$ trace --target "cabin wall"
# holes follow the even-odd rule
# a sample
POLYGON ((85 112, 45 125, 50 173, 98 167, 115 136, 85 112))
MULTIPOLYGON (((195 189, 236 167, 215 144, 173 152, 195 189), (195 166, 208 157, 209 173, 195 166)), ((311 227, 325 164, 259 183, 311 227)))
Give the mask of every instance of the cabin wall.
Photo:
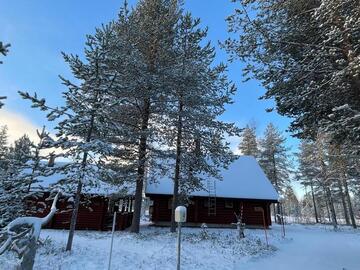
MULTIPOLYGON (((107 197, 97 196, 86 197, 82 196, 77 219, 76 230, 107 230, 111 229, 113 217, 113 213, 108 211, 109 201, 107 197)), ((45 228, 56 229, 69 229, 72 211, 72 202, 67 199, 69 198, 63 198, 58 201, 57 206, 58 211, 57 212, 49 223, 45 228)), ((48 201, 45 199, 49 197, 49 193, 44 193, 35 197, 27 199, 27 203, 29 211, 29 215, 40 217, 44 217, 49 213, 52 201, 48 201)), ((123 230, 127 228, 131 225, 132 212, 127 212, 125 213, 118 213, 116 228, 118 230, 123 230)))
MULTIPOLYGON (((229 224, 237 222, 234 213, 240 214, 241 205, 243 209, 243 222, 248 225, 253 226, 263 226, 264 221, 262 212, 255 211, 255 207, 260 207, 264 209, 265 225, 270 226, 271 225, 270 212, 270 202, 265 201, 218 198, 216 200, 216 216, 209 216, 207 204, 208 198, 206 197, 192 197, 189 204, 187 206, 187 222, 192 223, 224 224, 229 224)), ((151 220, 154 222, 169 222, 171 219, 171 196, 159 195, 151 195, 149 196, 152 201, 151 220)))

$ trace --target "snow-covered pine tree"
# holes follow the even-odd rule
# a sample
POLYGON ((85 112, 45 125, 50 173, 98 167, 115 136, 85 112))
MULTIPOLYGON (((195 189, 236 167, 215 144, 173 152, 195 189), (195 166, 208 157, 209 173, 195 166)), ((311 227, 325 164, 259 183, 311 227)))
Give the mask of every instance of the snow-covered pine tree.
POLYGON ((351 225, 355 228, 357 227, 354 215, 354 213, 349 190, 349 180, 351 180, 351 176, 349 174, 352 159, 349 150, 352 147, 343 146, 335 144, 329 145, 329 165, 332 175, 337 191, 339 197, 343 208, 344 217, 347 225, 351 225))
MULTIPOLYGON (((27 197, 32 197, 37 195, 32 192, 31 187, 35 184, 40 182, 39 177, 44 176, 48 176, 56 172, 52 167, 48 166, 47 160, 50 160, 51 155, 57 156, 52 153, 50 153, 53 142, 48 132, 47 133, 44 126, 41 131, 37 130, 38 141, 37 143, 31 142, 31 158, 27 161, 24 172, 23 177, 23 181, 25 181, 27 186, 27 197)), ((33 209, 27 209, 31 211, 33 209)))
POLYGON ((0 178, 3 179, 4 179, 6 175, 6 171, 8 166, 8 154, 9 150, 8 141, 7 126, 4 126, 0 127, 0 178))
POLYGON ((310 187, 310 191, 312 202, 312 206, 316 223, 319 223, 318 209, 317 204, 317 199, 315 195, 316 179, 319 173, 319 169, 316 164, 316 158, 315 156, 316 146, 314 142, 307 140, 302 140, 299 148, 299 152, 297 155, 298 161, 297 178, 300 182, 305 188, 309 186, 310 187))
POLYGON ((0 178, 1 188, 0 203, 1 227, 17 217, 25 214, 26 210, 24 199, 27 192, 27 184, 23 176, 27 163, 31 158, 31 141, 25 134, 24 136, 15 141, 15 146, 10 146, 5 154, 3 165, 1 169, 2 171, 0 178))
POLYGON ((234 0, 238 5, 234 14, 227 19, 230 33, 238 36, 238 38, 229 38, 224 45, 233 58, 239 58, 249 63, 244 70, 246 76, 251 74, 262 82, 267 91, 264 98, 275 98, 278 113, 294 118, 290 128, 298 137, 316 139, 319 127, 332 136, 338 143, 347 140, 352 141, 352 145, 359 145, 360 140, 359 123, 360 99, 358 93, 360 86, 359 43, 360 12, 358 8, 359 4, 357 0, 291 0, 287 1, 269 0, 234 0))
POLYGON ((10 152, 11 151, 14 158, 15 159, 20 163, 24 164, 31 159, 32 154, 31 152, 33 143, 28 136, 28 135, 25 134, 14 142, 14 146, 12 147, 10 147, 10 152))
POLYGON ((107 139, 107 135, 108 131, 119 127, 110 121, 107 117, 109 111, 118 101, 109 96, 109 92, 113 90, 116 73, 109 71, 104 63, 107 56, 107 50, 108 35, 111 35, 112 28, 104 26, 103 28, 97 29, 95 34, 91 36, 87 36, 85 51, 86 62, 82 61, 79 56, 63 54, 65 60, 69 65, 75 78, 81 83, 75 84, 64 78, 60 77, 63 83, 67 88, 63 95, 65 102, 65 106, 52 108, 47 105, 44 99, 39 99, 36 95, 32 96, 27 93, 20 92, 23 98, 31 100, 33 104, 32 107, 37 107, 44 111, 49 111, 47 117, 49 121, 57 120, 55 130, 57 131, 56 138, 49 147, 55 147, 59 149, 63 157, 69 160, 69 163, 61 167, 56 167, 57 170, 61 170, 66 177, 62 182, 67 187, 71 187, 70 193, 75 194, 74 205, 71 220, 69 235, 66 250, 71 250, 82 190, 97 184, 102 174, 112 173, 103 169, 101 159, 105 156, 112 154, 112 145, 107 139))
POLYGON ((342 214, 341 218, 345 220, 346 225, 350 225, 349 213, 344 191, 344 188, 342 178, 344 178, 344 172, 342 169, 341 162, 339 156, 339 150, 337 145, 329 145, 328 153, 329 155, 329 168, 330 174, 332 178, 332 189, 334 200, 340 206, 340 211, 337 210, 338 216, 340 212, 342 214))
POLYGON ((315 160, 317 165, 319 169, 319 173, 317 177, 317 181, 322 188, 324 192, 324 196, 326 200, 327 207, 329 208, 330 218, 335 230, 338 226, 336 213, 334 203, 334 198, 332 190, 333 182, 333 175, 330 167, 329 156, 329 140, 325 133, 319 133, 315 142, 316 146, 316 150, 314 154, 316 159, 315 160))
POLYGON ((301 216, 301 212, 300 203, 292 187, 288 185, 285 189, 284 196, 284 201, 282 205, 283 209, 283 213, 285 217, 289 217, 291 221, 293 217, 297 222, 301 216))
POLYGON ((336 99, 332 108, 333 112, 327 119, 324 119, 325 131, 334 139, 339 143, 349 142, 353 145, 360 146, 360 138, 359 134, 360 128, 360 98, 358 93, 360 88, 360 56, 359 47, 360 37, 358 33, 360 26, 360 17, 359 2, 356 0, 322 0, 319 6, 314 13, 315 22, 319 28, 321 43, 321 49, 322 55, 329 58, 330 62, 325 71, 325 75, 323 79, 319 84, 327 83, 326 87, 328 96, 327 99, 336 99))
POLYGON ((118 87, 113 92, 114 98, 125 101, 117 107, 118 113, 118 122, 125 124, 129 144, 127 148, 131 156, 136 155, 135 182, 136 184, 134 214, 130 231, 137 233, 139 229, 144 181, 147 167, 154 167, 159 160, 162 153, 159 148, 159 143, 162 133, 160 121, 162 121, 169 96, 168 78, 167 72, 172 69, 174 49, 173 49, 177 23, 179 18, 179 8, 178 1, 172 0, 141 0, 130 12, 125 5, 115 25, 116 35, 109 65, 120 71, 117 80, 118 87))
MULTIPOLYGON (((263 137, 260 141, 260 153, 259 162, 262 168, 269 179, 274 186, 277 191, 280 195, 284 193, 285 189, 290 182, 290 178, 291 166, 290 161, 288 157, 288 149, 285 145, 286 140, 277 128, 271 123, 269 123, 265 131, 263 137)), ((274 206, 274 216, 276 221, 280 223, 279 217, 281 213, 279 205, 276 206, 276 211, 274 206)))
POLYGON ((247 125, 243 130, 241 136, 241 141, 238 148, 241 152, 242 155, 248 155, 253 156, 258 159, 259 152, 257 139, 256 134, 256 128, 253 126, 247 125))
POLYGON ((220 167, 226 167, 234 158, 224 138, 227 135, 233 136, 238 134, 239 130, 232 124, 227 124, 217 119, 224 111, 224 106, 230 103, 235 88, 225 75, 226 67, 221 64, 213 67, 215 55, 214 49, 208 42, 203 45, 207 34, 207 29, 203 30, 200 27, 200 19, 194 19, 189 12, 181 16, 175 41, 176 52, 173 67, 169 75, 169 86, 172 90, 166 116, 163 129, 166 130, 167 144, 170 149, 174 149, 175 160, 173 177, 174 183, 172 206, 171 231, 175 232, 175 209, 179 204, 179 192, 186 196, 189 190, 194 190, 204 187, 203 179, 206 175, 213 176, 220 167), (188 175, 191 167, 192 178, 188 175), (198 141, 198 150, 195 145, 198 141), (198 176, 202 174, 202 178, 198 176))
MULTIPOLYGON (((8 150, 8 143, 7 126, 2 126, 4 127, 0 127, 0 182, 1 184, 5 181, 7 166, 8 168, 8 162, 7 158, 8 150)), ((6 205, 2 203, 1 202, 1 201, 5 201, 4 197, 6 196, 5 194, 5 190, 3 185, 0 185, 0 214, 3 215, 3 214, 6 210, 6 205)), ((5 221, 2 220, 4 219, 0 216, 1 221, 0 222, 0 227, 4 225, 5 221)))
POLYGON ((5 167, 7 154, 8 152, 8 141, 7 126, 3 126, 1 127, 0 128, 0 168, 4 169, 5 167))

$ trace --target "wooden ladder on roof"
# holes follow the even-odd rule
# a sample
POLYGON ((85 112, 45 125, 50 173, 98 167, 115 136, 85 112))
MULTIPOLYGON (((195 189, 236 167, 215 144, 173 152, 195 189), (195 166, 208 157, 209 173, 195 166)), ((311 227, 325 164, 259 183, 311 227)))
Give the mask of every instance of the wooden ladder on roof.
POLYGON ((214 179, 208 179, 207 182, 207 187, 209 195, 208 198, 208 216, 216 216, 216 180, 214 179))

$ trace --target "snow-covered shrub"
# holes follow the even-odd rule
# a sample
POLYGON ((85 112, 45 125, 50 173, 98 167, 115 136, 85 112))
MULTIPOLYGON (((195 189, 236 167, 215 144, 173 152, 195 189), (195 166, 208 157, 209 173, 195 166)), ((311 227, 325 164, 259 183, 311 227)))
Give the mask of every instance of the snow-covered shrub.
POLYGON ((208 227, 206 224, 207 223, 203 223, 201 226, 200 234, 200 238, 203 239, 207 239, 209 238, 208 227))

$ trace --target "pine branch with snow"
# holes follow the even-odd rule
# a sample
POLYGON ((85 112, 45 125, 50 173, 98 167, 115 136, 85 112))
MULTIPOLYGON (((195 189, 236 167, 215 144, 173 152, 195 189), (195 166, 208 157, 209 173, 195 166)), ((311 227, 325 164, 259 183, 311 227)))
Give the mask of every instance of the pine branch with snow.
MULTIPOLYGON (((0 41, 0 55, 1 53, 4 57, 5 56, 7 55, 9 51, 9 47, 12 45, 8 44, 4 44, 4 43, 0 41)), ((1 64, 4 62, 0 61, 0 65, 1 64)), ((1 104, 0 107, 1 109, 1 104)))
POLYGON ((2 101, 6 99, 8 97, 2 96, 0 96, 0 110, 4 105, 4 103, 2 101))

